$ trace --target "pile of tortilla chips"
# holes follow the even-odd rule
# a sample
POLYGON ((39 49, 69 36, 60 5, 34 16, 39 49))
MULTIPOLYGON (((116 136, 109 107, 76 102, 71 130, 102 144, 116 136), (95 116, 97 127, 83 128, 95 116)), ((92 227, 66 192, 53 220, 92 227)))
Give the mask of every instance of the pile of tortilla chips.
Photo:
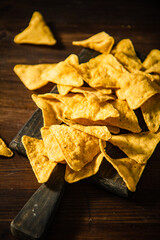
POLYGON ((143 62, 138 58, 133 45, 130 39, 124 39, 114 46, 114 38, 110 36, 105 32, 101 32, 86 40, 73 42, 74 45, 81 46, 94 49, 100 53, 97 57, 91 59, 87 62, 80 64, 77 56, 73 53, 63 61, 56 64, 27 65, 19 65, 15 66, 14 71, 26 86, 31 90, 36 89, 50 82, 57 84, 57 88, 59 93, 33 94, 32 99, 42 111, 44 125, 41 130, 42 139, 39 140, 28 136, 23 136, 22 141, 34 172, 39 183, 46 182, 50 176, 55 166, 59 163, 66 164, 65 179, 67 182, 72 183, 91 176, 97 173, 104 157, 117 171, 124 181, 130 191, 136 191, 136 186, 145 167, 160 140, 160 132, 159 128, 160 122, 160 51, 155 49, 151 51, 143 62), (108 141, 113 149, 115 145, 124 153, 124 158, 112 158, 108 153, 108 141), (141 109, 144 120, 148 128, 147 130, 141 129, 135 109, 141 109))

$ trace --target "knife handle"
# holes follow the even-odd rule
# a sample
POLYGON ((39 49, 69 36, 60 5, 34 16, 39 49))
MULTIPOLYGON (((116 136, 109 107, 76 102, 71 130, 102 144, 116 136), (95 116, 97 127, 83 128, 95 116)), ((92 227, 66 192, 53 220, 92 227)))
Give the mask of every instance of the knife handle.
POLYGON ((57 209, 64 191, 65 180, 64 179, 64 174, 65 166, 62 164, 58 164, 54 170, 50 178, 47 183, 41 185, 38 189, 32 196, 20 211, 11 223, 10 227, 13 235, 20 239, 41 239, 45 236, 46 231, 55 215, 57 209))

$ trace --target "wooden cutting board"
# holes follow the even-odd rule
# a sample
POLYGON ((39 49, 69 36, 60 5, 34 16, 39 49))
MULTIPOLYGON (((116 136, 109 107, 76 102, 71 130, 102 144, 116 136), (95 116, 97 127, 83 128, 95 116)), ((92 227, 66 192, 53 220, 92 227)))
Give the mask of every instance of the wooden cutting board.
MULTIPOLYGON (((62 197, 65 184, 64 177, 64 172, 65 168, 63 164, 59 164, 54 170, 50 178, 47 183, 43 184, 39 188, 28 201, 15 218, 11 223, 11 230, 13 234, 17 236, 21 239, 40 239, 44 236, 48 226, 54 216, 60 201, 62 197)), ((123 180, 109 162, 104 159, 97 174, 87 179, 89 181, 119 196, 127 198, 132 194, 127 188, 123 180)), ((23 155, 26 156, 25 150, 21 141, 21 136, 26 135, 40 139, 41 137, 40 130, 43 125, 42 113, 40 109, 37 109, 35 112, 22 128, 11 142, 9 147, 23 155)), ((98 53, 92 50, 87 49, 83 49, 79 55, 79 59, 80 63, 88 61, 89 59, 98 55, 98 53)), ((57 89, 55 85, 51 92, 57 93, 57 89)), ((113 154, 111 149, 110 153, 114 155, 118 154, 114 151, 113 154)))
MULTIPOLYGON (((104 161, 98 173, 94 176, 89 178, 88 180, 94 182, 94 183, 99 185, 107 190, 112 192, 120 196, 127 197, 130 195, 130 190, 129 192, 123 180, 112 166, 111 164, 106 161, 104 161)), ((22 128, 15 137, 10 144, 10 146, 12 149, 17 151, 23 155, 27 155, 26 154, 25 150, 21 141, 21 136, 25 135, 33 137, 40 139, 41 137, 40 130, 43 125, 43 123, 42 114, 40 109, 37 109, 35 112, 22 128)), ((86 62, 90 59, 98 55, 99 53, 89 49, 83 49, 80 54, 79 57, 79 62, 81 63, 86 62)), ((56 85, 52 90, 51 92, 58 93, 57 90, 56 85)))

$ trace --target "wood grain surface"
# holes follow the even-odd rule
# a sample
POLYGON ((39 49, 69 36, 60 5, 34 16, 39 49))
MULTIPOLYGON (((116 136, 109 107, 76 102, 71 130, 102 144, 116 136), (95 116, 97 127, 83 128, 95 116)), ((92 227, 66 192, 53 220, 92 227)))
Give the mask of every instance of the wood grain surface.
MULTIPOLYGON (((72 41, 84 39, 100 31, 106 31, 115 38, 116 42, 123 38, 130 38, 133 42, 136 50, 145 56, 151 49, 156 48, 160 49, 160 22, 159 5, 158 1, 104 1, 100 0, 84 1, 80 0, 74 1, 48 0, 42 1, 34 0, 22 1, 2 0, 0 3, 0 136, 5 140, 8 145, 20 129, 37 108, 31 98, 32 92, 25 88, 13 71, 14 65, 19 64, 55 63, 64 59, 71 53, 79 54, 81 47, 72 46, 72 41), (40 11, 53 32, 57 40, 58 44, 52 47, 26 45, 16 45, 13 41, 14 36, 26 27, 34 10, 40 11)), ((74 184, 66 184, 64 195, 58 210, 45 239, 47 240, 54 239, 87 240, 91 239, 96 240, 129 240, 139 239, 144 240, 152 239, 158 240, 160 236, 160 160, 157 150, 154 154, 154 161, 149 161, 145 170, 142 176, 144 180, 139 182, 137 190, 130 199, 125 199, 114 195, 84 180, 74 184)), ((0 239, 9 240, 15 240, 10 231, 10 224, 12 220, 40 185, 36 180, 27 158, 15 152, 14 156, 11 158, 0 157, 0 239)), ((52 90, 53 84, 49 84, 36 93, 41 93, 52 90)))

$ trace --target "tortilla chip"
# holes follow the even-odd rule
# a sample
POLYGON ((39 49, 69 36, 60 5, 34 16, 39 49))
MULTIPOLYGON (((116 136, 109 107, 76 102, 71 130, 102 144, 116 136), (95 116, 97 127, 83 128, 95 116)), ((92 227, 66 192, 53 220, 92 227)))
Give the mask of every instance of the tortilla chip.
POLYGON ((96 90, 100 92, 101 94, 108 95, 113 93, 112 90, 113 89, 106 88, 108 89, 101 87, 96 87, 98 88, 93 88, 96 90))
POLYGON ((117 126, 106 125, 106 126, 110 132, 116 134, 120 133, 120 128, 116 127, 117 126))
POLYGON ((88 119, 94 121, 101 120, 105 120, 110 117, 119 117, 119 115, 118 111, 114 108, 112 104, 108 102, 101 102, 97 101, 97 99, 91 96, 89 97, 85 98, 80 102, 76 105, 74 105, 72 109, 67 107, 64 113, 67 119, 68 118, 73 120, 78 119, 88 119))
POLYGON ((160 61, 156 63, 147 69, 146 70, 145 72, 147 73, 151 73, 154 74, 152 73, 159 75, 160 75, 160 61))
POLYGON ((73 41, 72 44, 78 46, 80 46, 93 49, 96 51, 98 51, 102 53, 108 53, 110 52, 112 47, 114 43, 114 38, 109 35, 105 32, 100 32, 85 40, 79 41, 73 41))
POLYGON ((64 104, 56 99, 48 100, 44 98, 41 97, 41 95, 32 94, 32 98, 33 100, 36 104, 42 111, 43 116, 44 126, 51 126, 53 124, 60 124, 61 122, 60 117, 63 117, 63 112, 64 104))
POLYGON ((123 39, 118 43, 113 51, 113 52, 115 56, 123 66, 130 69, 131 68, 138 69, 138 70, 142 68, 142 65, 141 61, 137 56, 133 45, 131 40, 129 39, 123 39))
POLYGON ((71 168, 76 171, 78 171, 84 167, 87 163, 91 162, 96 154, 100 151, 98 143, 98 138, 96 138, 90 135, 66 125, 53 125, 49 128, 54 135, 65 157, 65 159, 70 168, 71 168))
POLYGON ((89 62, 81 64, 79 66, 80 71, 83 78, 91 87, 96 88, 102 87, 105 88, 114 88, 112 89, 118 88, 120 87, 119 82, 118 80, 121 75, 121 74, 126 72, 125 68, 122 66, 112 54, 100 54, 100 55, 96 57, 91 59, 89 62))
POLYGON ((117 126, 117 127, 128 130, 135 133, 141 132, 141 129, 139 125, 137 117, 133 110, 130 109, 126 101, 124 100, 119 100, 117 99, 111 102, 114 108, 118 110, 119 114, 119 117, 117 118, 110 118, 106 119, 106 123, 109 125, 117 126))
POLYGON ((143 67, 146 69, 148 69, 153 66, 153 65, 158 63, 159 61, 160 63, 160 50, 156 49, 152 49, 154 50, 151 50, 149 54, 147 56, 143 63, 143 67))
POLYGON ((65 181, 69 183, 77 182, 78 181, 82 179, 87 178, 94 175, 98 172, 100 166, 103 159, 103 155, 102 153, 98 153, 94 158, 92 161, 87 164, 79 171, 75 171, 68 166, 68 165, 66 166, 65 177, 65 181))
MULTIPOLYGON (((63 113, 65 110, 65 108, 69 110, 68 111, 73 108, 73 107, 77 105, 82 101, 83 101, 84 97, 84 95, 82 94, 76 94, 70 93, 64 96, 63 96, 59 94, 52 93, 48 93, 44 94, 41 94, 37 96, 45 101, 49 102, 50 104, 54 103, 55 100, 57 100, 62 103, 63 109, 63 113)), ((64 114, 61 114, 61 118, 63 115, 64 114)), ((60 114, 59 115, 60 117, 60 114)))
MULTIPOLYGON (((97 127, 96 126, 100 127, 103 126, 107 127, 108 131, 112 133, 117 134, 121 131, 120 130, 119 128, 114 126, 106 125, 106 122, 104 121, 93 121, 86 119, 77 119, 73 120, 61 118, 61 121, 68 125, 73 126, 71 125, 76 125, 76 123, 78 123, 77 125, 83 126, 82 127, 82 128, 86 126, 95 127, 93 126, 97 127)), ((99 138, 102 138, 102 136, 100 137, 100 134, 98 134, 97 137, 99 138)), ((85 128, 83 129, 85 133, 85 130, 87 131, 87 128, 85 129, 85 128)), ((106 130, 105 128, 104 131, 106 130)), ((107 132, 106 133, 107 135, 107 132)), ((107 139, 107 136, 106 137, 107 139)))
POLYGON ((136 133, 132 133, 117 135, 112 135, 111 139, 109 139, 109 142, 118 147, 130 158, 141 164, 145 164, 151 156, 160 140, 160 131, 156 132, 158 133, 153 133, 148 131, 146 132, 136 133))
POLYGON ((57 65, 55 64, 45 64, 29 65, 25 65, 19 64, 14 66, 14 71, 26 87, 30 90, 35 90, 44 86, 48 83, 48 81, 44 79, 41 78, 42 71, 43 73, 49 70, 49 69, 54 67, 57 65))
POLYGON ((107 126, 86 126, 78 124, 71 123, 71 121, 67 121, 63 120, 63 122, 76 129, 86 133, 95 137, 99 138, 103 140, 108 141, 111 137, 110 131, 108 130, 107 126))
POLYGON ((146 74, 140 71, 137 71, 133 73, 126 73, 122 74, 120 78, 119 77, 120 89, 117 90, 116 93, 119 99, 126 99, 126 100, 128 104, 131 109, 136 109, 140 107, 145 101, 157 93, 160 93, 160 88, 156 83, 152 82, 150 77, 146 74))
POLYGON ((78 56, 74 55, 76 54, 72 54, 64 61, 60 62, 54 67, 48 71, 44 72, 41 76, 42 79, 47 80, 54 83, 62 85, 72 86, 79 87, 83 85, 83 80, 81 76, 78 71, 79 65, 78 56))
POLYGON ((8 157, 12 157, 13 155, 13 153, 10 148, 9 149, 1 137, 0 139, 0 155, 3 156, 8 157))
POLYGON ((50 29, 46 24, 43 17, 39 12, 35 11, 33 14, 28 26, 24 31, 15 36, 14 41, 14 42, 18 44, 22 44, 26 43, 29 44, 33 44, 40 45, 38 44, 47 45, 55 45, 56 43, 56 41, 50 29))
POLYGON ((42 128, 41 129, 41 133, 47 155, 48 156, 50 161, 55 162, 64 162, 64 156, 60 147, 59 146, 55 137, 51 132, 49 128, 50 127, 44 127, 42 128))
POLYGON ((34 173, 39 183, 43 183, 46 182, 49 178, 53 170, 57 164, 50 161, 47 155, 44 145, 43 140, 41 140, 24 135, 22 138, 22 142, 25 148, 26 152, 34 173))
POLYGON ((136 161, 130 158, 126 158, 114 159, 109 156, 104 149, 101 138, 99 141, 101 151, 108 162, 110 162, 112 165, 117 171, 120 176, 121 176, 127 187, 130 191, 135 192, 137 184, 141 176, 146 165, 137 163, 136 161))
POLYGON ((142 113, 146 124, 148 128, 151 132, 155 132, 158 131, 160 124, 160 94, 156 94, 147 100, 141 107, 142 113))
POLYGON ((77 93, 80 92, 78 93, 83 93, 86 98, 92 96, 98 99, 97 100, 97 101, 104 102, 106 101, 115 99, 115 96, 110 94, 112 93, 111 89, 105 89, 109 91, 106 93, 102 92, 104 91, 94 89, 89 87, 80 87, 78 88, 72 88, 71 92, 77 93))
POLYGON ((57 84, 57 87, 59 94, 64 96, 65 95, 66 95, 71 91, 73 87, 71 86, 57 84))

